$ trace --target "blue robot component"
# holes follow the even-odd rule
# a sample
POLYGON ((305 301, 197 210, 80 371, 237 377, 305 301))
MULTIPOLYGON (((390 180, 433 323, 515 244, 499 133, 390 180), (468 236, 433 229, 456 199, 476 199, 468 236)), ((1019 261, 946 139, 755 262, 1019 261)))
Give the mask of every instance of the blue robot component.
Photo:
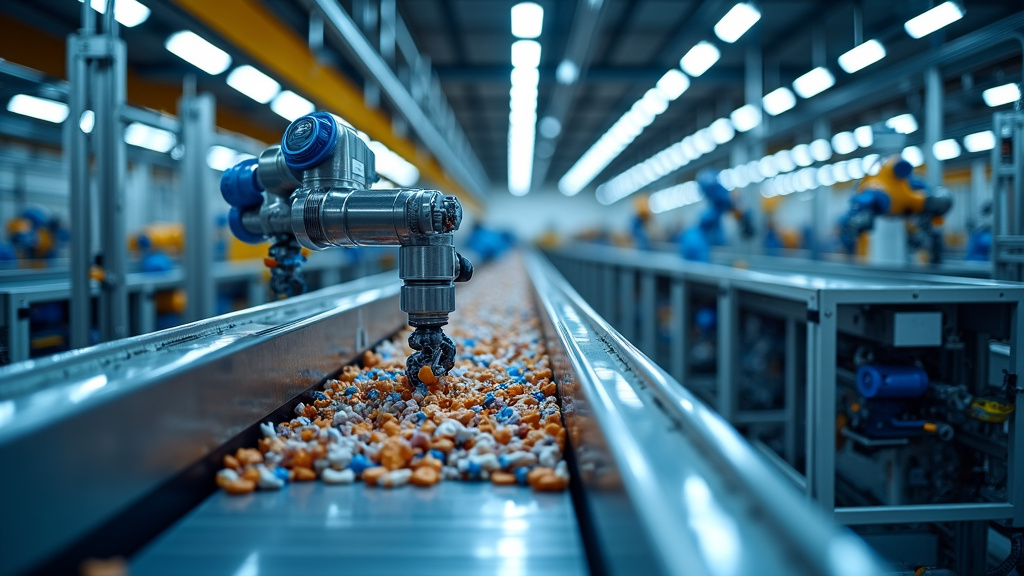
POLYGON ((952 439, 953 429, 947 424, 938 424, 925 420, 906 417, 911 411, 913 402, 923 397, 928 390, 929 382, 927 374, 922 368, 910 366, 889 366, 873 364, 866 364, 859 367, 857 374, 857 388, 865 400, 864 405, 856 415, 858 428, 868 435, 877 438, 902 438, 937 433, 944 440, 952 439))
POLYGON ((462 222, 462 207, 457 198, 432 190, 402 188, 393 190, 370 188, 378 179, 374 154, 353 128, 339 125, 331 113, 317 112, 298 118, 287 127, 280 144, 264 150, 259 156, 228 171, 222 176, 222 194, 232 208, 227 221, 233 233, 245 242, 273 241, 266 263, 271 270, 271 290, 277 298, 303 293, 305 285, 300 268, 305 259, 301 249, 322 250, 330 247, 391 246, 399 247, 399 273, 404 282, 399 303, 415 330, 408 340, 415 352, 407 360, 406 373, 412 385, 422 385, 420 378, 445 376, 454 367, 455 345, 441 330, 455 309, 455 282, 469 281, 474 267, 454 249, 454 233, 462 222))
POLYGON ((696 182, 703 196, 708 202, 708 207, 701 216, 698 225, 684 232, 681 239, 681 255, 685 260, 710 262, 711 247, 725 245, 725 237, 720 220, 727 214, 732 214, 739 222, 741 234, 746 240, 754 236, 753 216, 750 210, 741 210, 733 201, 729 192, 719 181, 718 172, 713 170, 704 170, 698 174, 696 182))

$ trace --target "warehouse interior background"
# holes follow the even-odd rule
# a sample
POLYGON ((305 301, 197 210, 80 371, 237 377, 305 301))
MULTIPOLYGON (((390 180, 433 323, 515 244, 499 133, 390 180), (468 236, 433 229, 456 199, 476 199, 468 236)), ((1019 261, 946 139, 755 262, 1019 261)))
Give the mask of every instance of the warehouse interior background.
MULTIPOLYGON (((410 472, 437 453, 437 474, 385 476, 382 485, 436 483, 437 504, 506 523, 477 529, 478 545, 437 562, 443 573, 746 574, 1024 575, 1024 432, 1017 422, 1024 364, 1024 4, 1002 0, 526 0, 5 0, 0 12, 0 458, 24 458, 42 438, 61 446, 51 462, 19 480, 0 479, 0 574, 59 573, 286 573, 287 541, 249 540, 208 550, 200 541, 258 508, 267 489, 298 492, 301 467, 324 485, 349 473, 362 492, 314 492, 302 517, 330 538, 348 538, 379 521, 410 531, 416 516, 389 515, 416 500, 377 496, 356 460, 381 469, 384 421, 369 421, 402 402, 410 472), (498 371, 445 402, 455 447, 415 442, 431 418, 424 386, 472 377, 475 364, 498 371), (370 376, 395 380, 394 396, 365 398, 358 378, 343 401, 323 394, 353 365, 369 371, 395 353, 409 363, 370 376), (453 479, 530 484, 536 468, 562 496, 445 492, 453 479), (67 499, 70 520, 53 529, 61 505, 26 507, 61 475, 83 479, 67 499), (307 468, 293 461, 294 442, 320 442, 315 421, 323 422, 323 455, 307 468), (474 443, 507 430, 519 452, 495 447, 493 464, 474 443), (335 417, 357 401, 376 443, 335 417), (102 423, 139 406, 155 406, 152 423, 102 423), (529 409, 559 424, 545 436, 519 420, 529 409), (522 309, 523 320, 504 341, 498 335, 522 309), (538 384, 518 403, 506 388, 538 384), (542 343, 517 361, 502 353, 542 343), (23 532, 7 528, 20 515, 32 517, 23 532), (259 462, 239 457, 259 440, 259 462)), ((442 541, 454 544, 466 526, 439 525, 442 541)), ((371 566, 373 549, 338 545, 371 566)), ((290 504, 286 497, 266 514, 278 520, 290 504)))

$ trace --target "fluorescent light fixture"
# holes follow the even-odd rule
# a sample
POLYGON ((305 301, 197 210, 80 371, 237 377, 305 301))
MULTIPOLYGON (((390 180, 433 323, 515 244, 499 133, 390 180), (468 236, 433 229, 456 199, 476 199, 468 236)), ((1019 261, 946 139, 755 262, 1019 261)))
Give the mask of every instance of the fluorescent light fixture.
POLYGON ((771 178, 776 176, 780 173, 776 162, 774 156, 764 156, 758 163, 758 172, 763 176, 767 178, 771 178))
POLYGON ((950 138, 933 143, 932 152, 935 158, 941 161, 949 160, 958 157, 961 153, 961 148, 957 140, 950 138))
POLYGON ((851 160, 847 162, 847 169, 852 180, 853 179, 859 179, 865 177, 865 171, 863 167, 863 162, 855 160, 851 160))
POLYGON ((7 105, 7 111, 57 124, 62 122, 69 116, 69 107, 64 103, 48 99, 22 94, 17 94, 10 99, 7 105))
POLYGON ((813 159, 818 162, 823 162, 829 160, 832 155, 832 146, 830 146, 829 141, 823 138, 817 139, 810 143, 809 147, 810 149, 810 153, 813 159))
POLYGON ((165 43, 166 49, 172 53, 207 73, 213 75, 221 74, 230 67, 232 60, 228 54, 194 33, 186 30, 171 35, 165 43))
POLYGON ((782 173, 790 172, 796 168, 796 166, 788 150, 781 150, 773 155, 774 160, 779 172, 782 173))
POLYGON ((511 62, 514 67, 537 68, 539 65, 541 54, 541 45, 537 42, 533 40, 519 40, 512 43, 511 48, 511 62))
POLYGON ((736 3, 714 27, 715 34, 723 41, 729 43, 733 43, 737 40, 756 23, 760 20, 761 14, 758 9, 751 4, 747 3, 736 3))
POLYGON ((566 59, 560 62, 556 69, 555 75, 557 83, 564 85, 571 85, 575 83, 579 75, 579 68, 573 61, 566 59))
POLYGON ((982 95, 987 106, 991 107, 995 107, 1015 102, 1021 99, 1020 87, 1016 84, 1010 83, 985 90, 982 95))
POLYGON ((176 136, 171 132, 153 127, 137 122, 133 122, 126 127, 124 134, 124 139, 126 143, 131 145, 145 148, 162 153, 166 153, 172 149, 176 143, 176 136))
POLYGON ((826 90, 834 85, 835 81, 834 77, 828 69, 823 67, 817 67, 794 80, 793 85, 795 91, 801 98, 808 99, 826 90))
POLYGON ((776 116, 793 108, 796 103, 796 99, 792 91, 785 87, 781 87, 773 91, 763 97, 762 101, 765 112, 773 116, 776 116))
POLYGON ((825 165, 820 168, 817 173, 818 185, 827 187, 834 185, 836 182, 832 165, 825 165))
POLYGON ((91 110, 85 110, 80 117, 79 126, 82 131, 87 134, 91 133, 95 125, 95 113, 91 110))
POLYGON ((924 157, 920 148, 916 146, 907 146, 901 153, 902 158, 915 167, 921 166, 924 162, 924 157))
POLYGON ((881 155, 872 153, 874 154, 869 154, 862 159, 862 168, 865 173, 871 175, 876 175, 879 171, 881 167, 881 163, 879 162, 881 155))
POLYGON ((694 135, 694 142, 698 151, 702 154, 707 154, 714 150, 717 146, 715 141, 710 132, 709 128, 705 128, 697 131, 694 135))
POLYGON ((250 154, 243 153, 228 147, 218 145, 214 145, 208 151, 206 157, 207 165, 211 168, 218 171, 224 171, 242 161, 248 159, 256 157, 250 154))
POLYGON ((765 175, 761 173, 759 166, 759 161, 755 160, 752 160, 745 165, 747 174, 752 183, 761 183, 765 179, 765 175))
POLYGON ((659 90, 667 97, 669 101, 674 101, 690 87, 690 78, 677 69, 671 69, 664 74, 659 80, 656 85, 659 90))
MULTIPOLYGON (((134 27, 146 21, 151 13, 150 9, 136 0, 116 0, 114 8, 114 17, 117 22, 122 25, 129 28, 134 27)), ((90 4, 93 10, 103 15, 106 9, 106 0, 91 0, 90 4)), ((80 4, 84 0, 79 0, 80 4)))
POLYGON ((965 149, 969 152, 972 153, 990 150, 995 147, 995 140, 994 133, 990 130, 974 133, 965 136, 963 140, 965 149))
POLYGON ((706 41, 701 41, 687 52, 680 60, 680 66, 684 72, 693 77, 699 77, 718 61, 720 57, 720 52, 714 44, 706 41))
POLYGON ((273 99, 270 104, 271 110, 280 116, 290 121, 293 121, 300 117, 315 111, 315 105, 308 100, 289 90, 284 90, 273 99))
POLYGON ((760 124, 762 120, 761 109, 753 104, 747 104, 735 110, 730 115, 730 120, 737 131, 742 132, 746 132, 754 128, 760 124))
POLYGON ((905 134, 909 134, 917 131, 918 127, 916 120, 912 114, 906 113, 893 117, 886 121, 885 125, 899 133, 905 134))
POLYGON ((372 141, 367 145, 375 154, 375 168, 377 173, 402 187, 412 187, 419 179, 419 170, 413 165, 378 141, 372 141))
POLYGON ((561 133, 561 123, 555 118, 550 116, 546 116, 539 121, 538 130, 543 138, 554 139, 561 133))
POLYGON ((679 144, 680 148, 686 156, 688 160, 694 160, 700 157, 701 153, 697 150, 694 137, 691 135, 682 139, 679 144))
POLYGON ((511 7, 511 26, 512 34, 518 38, 526 39, 530 39, 539 37, 542 30, 544 11, 540 5, 532 2, 522 2, 511 7))
POLYGON ((790 157, 797 166, 804 167, 811 165, 813 163, 808 144, 799 144, 790 151, 790 157))
POLYGON ((872 64, 877 62, 886 56, 886 52, 884 46, 878 41, 873 39, 867 41, 839 56, 838 61, 841 68, 847 73, 852 74, 872 64))
POLYGON ((835 134, 831 141, 833 150, 839 155, 843 155, 851 153, 856 150, 858 146, 856 140, 855 135, 851 132, 845 131, 835 134))
POLYGON ((725 118, 720 118, 711 123, 709 128, 711 136, 715 143, 719 145, 727 143, 733 139, 736 132, 731 122, 725 118))
POLYGON ((867 125, 856 128, 853 132, 857 146, 863 148, 867 148, 873 145, 873 130, 871 126, 867 125))
POLYGON ((261 104, 267 104, 280 90, 280 84, 270 77, 250 65, 244 65, 234 69, 226 78, 226 83, 233 88, 261 104))
POLYGON ((655 116, 659 115, 667 109, 669 100, 661 90, 655 87, 648 90, 644 95, 639 102, 642 108, 647 112, 655 116))
POLYGON ((841 183, 848 182, 851 178, 848 169, 849 161, 842 161, 834 164, 833 167, 833 177, 837 183, 841 183))
POLYGON ((953 1, 947 1, 907 21, 904 26, 907 33, 913 38, 918 39, 938 30, 962 18, 964 13, 961 7, 953 1))

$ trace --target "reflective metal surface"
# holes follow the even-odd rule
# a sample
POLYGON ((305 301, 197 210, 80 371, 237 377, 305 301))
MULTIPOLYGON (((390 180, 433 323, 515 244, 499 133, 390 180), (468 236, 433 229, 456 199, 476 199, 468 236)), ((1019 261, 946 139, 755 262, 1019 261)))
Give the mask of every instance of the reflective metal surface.
POLYGON ((352 359, 371 343, 395 332, 405 323, 398 305, 399 282, 394 273, 370 277, 284 301, 156 333, 0 368, 0 460, 15 466, 0 477, 0 574, 20 573, 67 547, 145 496, 352 359))
POLYGON ((217 492, 131 560, 130 572, 133 576, 246 574, 251 576, 288 575, 307 572, 358 574, 454 575, 584 575, 587 569, 569 494, 537 494, 522 486, 497 487, 487 483, 444 482, 426 489, 407 486, 391 490, 362 485, 330 486, 319 483, 291 484, 279 492, 261 492, 239 497, 217 492))
POLYGON ((532 254, 527 264, 544 320, 569 433, 575 449, 587 509, 604 569, 609 574, 678 574, 723 576, 745 574, 882 574, 881 564, 864 543, 850 533, 831 524, 725 422, 609 327, 547 262, 532 254))

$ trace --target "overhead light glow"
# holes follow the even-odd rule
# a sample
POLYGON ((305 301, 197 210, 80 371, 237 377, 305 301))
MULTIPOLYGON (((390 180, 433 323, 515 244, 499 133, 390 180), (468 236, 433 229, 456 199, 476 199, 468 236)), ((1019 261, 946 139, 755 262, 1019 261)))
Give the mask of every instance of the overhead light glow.
POLYGON ((10 99, 7 105, 7 111, 57 124, 62 122, 69 116, 69 108, 65 103, 23 94, 17 94, 10 99))
POLYGON ((518 40, 511 45, 511 62, 514 67, 535 68, 539 66, 541 54, 541 46, 537 41, 531 40, 518 40))
POLYGON ((133 122, 126 127, 124 134, 124 139, 127 144, 145 148, 162 153, 166 153, 172 149, 176 143, 176 136, 171 132, 153 127, 137 122, 133 122))
POLYGON ((777 176, 779 173, 779 169, 775 160, 774 156, 764 156, 758 163, 758 170, 761 175, 767 178, 771 178, 777 176))
POLYGON ((680 66, 684 72, 693 77, 699 77, 718 61, 720 57, 720 52, 714 44, 706 41, 701 41, 687 52, 680 60, 680 66))
POLYGON ((559 84, 566 85, 571 85, 575 83, 579 75, 579 68, 573 61, 566 59, 560 62, 555 72, 556 80, 559 84))
MULTIPOLYGON (((116 0, 114 8, 114 17, 117 22, 123 26, 130 28, 134 27, 146 21, 150 15, 150 9, 136 0, 116 0)), ((91 0, 90 5, 92 9, 101 14, 104 14, 106 9, 106 0, 91 0)), ((84 0, 78 0, 81 4, 84 0)))
POLYGON ((375 168, 377 173, 402 187, 411 187, 419 181, 419 170, 413 165, 378 141, 372 141, 367 145, 375 154, 375 168))
POLYGON ((863 148, 867 148, 873 146, 873 129, 868 125, 858 127, 854 131, 854 136, 857 146, 863 148))
POLYGON ((812 141, 809 146, 811 155, 814 160, 818 162, 824 162, 830 159, 832 155, 832 146, 830 146, 829 141, 823 138, 812 141))
POLYGON ((964 14, 963 10, 956 2, 947 1, 907 21, 904 26, 907 33, 913 38, 918 39, 938 30, 962 18, 964 14))
POLYGON ((561 123, 555 118, 551 116, 546 116, 539 121, 538 130, 543 138, 554 139, 561 133, 561 123))
POLYGON ((271 101, 270 106, 271 110, 280 116, 290 121, 311 113, 315 111, 315 105, 308 100, 289 90, 285 90, 280 93, 271 101))
POLYGON ((234 69, 227 77, 226 83, 233 88, 261 104, 267 104, 280 90, 280 84, 270 77, 250 65, 244 65, 234 69))
POLYGON ((91 110, 85 110, 81 115, 79 124, 81 131, 87 134, 91 133, 95 126, 95 113, 91 110))
POLYGON ((835 81, 834 77, 830 71, 823 67, 817 67, 794 80, 793 85, 795 91, 801 98, 808 99, 826 90, 834 85, 835 81))
POLYGON ((667 97, 669 101, 674 101, 690 87, 690 78, 677 69, 671 69, 664 74, 655 86, 667 97))
POLYGON ((899 133, 904 134, 910 134, 918 130, 918 124, 912 114, 907 113, 893 117, 886 121, 885 125, 899 133))
POLYGON ((667 109, 669 100, 661 90, 656 87, 648 90, 639 102, 644 111, 654 116, 660 115, 667 109))
POLYGON ((511 7, 511 28, 512 34, 518 38, 527 39, 531 39, 539 37, 542 30, 544 11, 540 5, 532 2, 522 2, 511 7))
POLYGON ((832 165, 825 165, 820 168, 817 173, 818 185, 827 187, 835 184, 836 182, 832 165))
POLYGON ((887 55, 884 46, 878 41, 873 39, 867 41, 839 56, 838 61, 841 68, 847 73, 852 74, 870 65, 879 61, 887 55))
POLYGON ((869 154, 862 159, 862 168, 865 173, 871 175, 875 175, 879 172, 881 165, 879 161, 882 157, 878 154, 869 154))
POLYGON ((682 207, 699 202, 702 198, 698 187, 695 181, 689 181, 652 193, 649 199, 649 205, 652 213, 661 213, 665 211, 682 207))
POLYGON ((901 153, 902 158, 915 167, 921 166, 924 162, 924 157, 920 148, 916 146, 907 146, 901 153))
POLYGON ((1010 83, 985 90, 982 95, 987 106, 992 107, 996 107, 1015 102, 1021 99, 1020 87, 1016 84, 1010 83))
POLYGON ((214 145, 207 151, 206 160, 208 166, 217 171, 224 171, 228 169, 242 161, 256 157, 251 154, 243 153, 228 147, 218 145, 214 145))
POLYGON ((714 27, 715 34, 723 41, 729 43, 733 43, 738 39, 755 24, 760 20, 761 14, 757 8, 751 4, 747 3, 736 3, 714 27))
POLYGON ((788 150, 781 150, 773 155, 773 157, 780 173, 785 173, 790 172, 796 168, 796 166, 788 150))
POLYGON ((961 149, 957 140, 950 138, 933 143, 932 151, 935 158, 941 161, 949 160, 958 157, 961 153, 961 149))
POLYGON ((995 147, 995 140, 994 133, 990 130, 970 134, 964 137, 964 146, 967 151, 972 153, 990 150, 995 147))
POLYGON ((711 133, 709 128, 705 128, 697 131, 694 135, 694 141, 698 151, 702 154, 706 154, 712 152, 717 146, 717 144, 711 133))
POLYGON ((831 143, 832 143, 832 147, 836 154, 843 155, 851 153, 858 148, 855 136, 852 132, 844 131, 845 132, 840 132, 833 136, 831 143))
POLYGON ((194 33, 186 30, 171 35, 165 43, 165 48, 172 53, 207 73, 211 75, 217 75, 222 73, 230 67, 232 60, 228 54, 194 33))
POLYGON ((737 131, 742 132, 746 132, 754 128, 760 124, 762 120, 761 109, 753 104, 747 104, 735 110, 730 115, 730 120, 737 131))
POLYGON ((763 97, 762 101, 765 112, 773 116, 776 116, 791 109, 795 106, 796 102, 794 94, 787 87, 781 87, 773 91, 763 97))
POLYGON ((809 166, 813 163, 813 159, 810 154, 809 146, 806 144, 799 144, 790 150, 790 156, 795 164, 801 167, 805 167, 809 166))
POLYGON ((733 139, 736 132, 731 122, 725 118, 719 118, 712 123, 709 127, 711 137, 715 143, 719 145, 727 143, 733 139))

